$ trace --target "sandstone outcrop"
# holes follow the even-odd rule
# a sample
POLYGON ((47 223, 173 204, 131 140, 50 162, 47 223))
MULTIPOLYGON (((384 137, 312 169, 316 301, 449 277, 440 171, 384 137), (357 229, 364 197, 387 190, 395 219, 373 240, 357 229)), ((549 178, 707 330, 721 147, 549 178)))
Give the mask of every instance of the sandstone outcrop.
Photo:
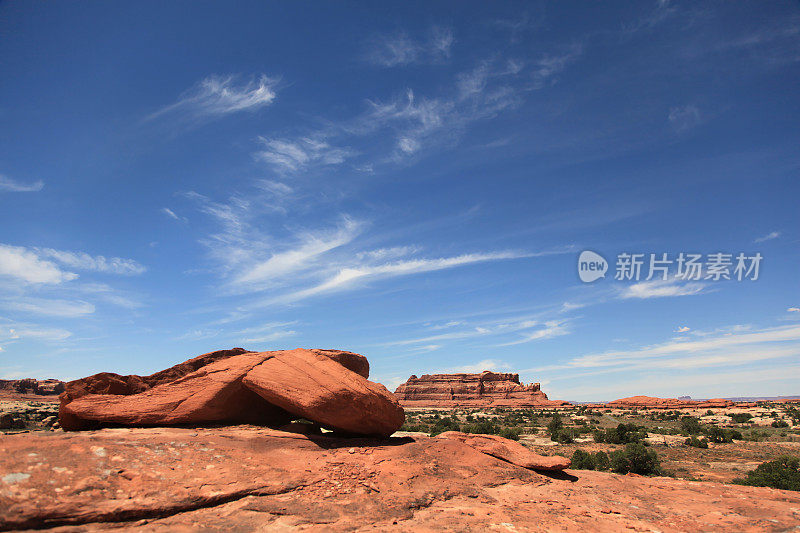
POLYGON ((634 409, 662 409, 669 410, 695 408, 699 409, 720 408, 730 407, 734 405, 733 401, 722 399, 698 400, 691 400, 668 398, 661 398, 645 396, 634 396, 609 402, 604 405, 611 408, 634 409))
POLYGON ((403 409, 394 399, 383 385, 371 382, 361 375, 346 369, 333 358, 306 350, 293 350, 280 352, 270 352, 270 356, 247 373, 242 380, 242 384, 259 395, 271 404, 282 408, 295 415, 318 422, 325 426, 348 432, 381 435, 389 435, 402 426, 405 417, 403 409))
POLYGON ((510 407, 514 408, 537 407, 555 407, 569 405, 567 401, 550 401, 546 394, 541 391, 539 383, 525 384, 521 383, 518 374, 485 371, 479 374, 438 374, 417 376, 413 375, 395 390, 395 395, 404 407, 510 407))
POLYGON ((367 359, 358 354, 335 350, 298 350, 265 352, 249 352, 240 348, 204 354, 149 376, 124 376, 108 373, 102 373, 68 383, 60 399, 59 420, 64 430, 80 430, 94 428, 101 424, 114 424, 143 426, 222 423, 245 423, 280 426, 300 417, 314 421, 328 428, 353 433, 373 435, 389 435, 403 425, 404 415, 402 408, 385 387, 367 380, 369 369, 367 359))
POLYGON ((563 470, 569 467, 571 463, 569 459, 559 456, 543 456, 535 453, 520 443, 496 435, 474 434, 467 434, 455 431, 449 431, 439 434, 436 438, 452 439, 463 443, 481 452, 525 468, 540 470, 563 470))
POLYGON ((800 493, 790 491, 579 470, 544 474, 498 459, 451 438, 358 439, 296 434, 249 426, 216 428, 118 428, 78 433, 33 433, 0 437, 0 530, 61 528, 57 531, 117 531, 154 532, 177 531, 459 531, 791 531, 797 526, 800 493))
POLYGON ((64 391, 65 383, 56 379, 49 379, 39 380, 32 378, 26 378, 17 380, 0 380, 0 397, 9 398, 24 398, 32 396, 54 396, 59 394, 64 391))

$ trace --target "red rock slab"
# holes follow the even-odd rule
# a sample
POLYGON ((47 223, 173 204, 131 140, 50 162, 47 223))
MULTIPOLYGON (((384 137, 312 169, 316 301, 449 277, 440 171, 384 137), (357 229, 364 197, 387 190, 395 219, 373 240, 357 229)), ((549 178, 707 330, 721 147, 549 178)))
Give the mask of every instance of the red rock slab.
POLYGON ((0 530, 43 529, 58 532, 126 530, 138 532, 207 531, 270 531, 293 530, 333 532, 368 531, 412 532, 425 531, 615 532, 620 531, 702 532, 741 531, 793 531, 799 523, 800 493, 762 488, 574 470, 550 477, 489 456, 455 439, 354 439, 300 435, 247 426, 208 429, 160 428, 124 428, 76 433, 33 433, 0 437, 0 530))
POLYGON ((63 429, 75 429, 71 421, 97 421, 130 425, 165 425, 218 422, 242 422, 284 424, 291 420, 291 416, 283 410, 268 403, 242 385, 242 378, 256 366, 269 357, 270 352, 257 353, 244 353, 218 360, 175 380, 132 395, 98 394, 86 394, 62 406, 62 425, 67 422, 63 429))
POLYGON ((563 470, 569 467, 571 463, 569 459, 559 456, 544 456, 536 454, 518 442, 495 435, 469 434, 453 431, 449 431, 439 434, 436 438, 457 440, 481 452, 522 467, 538 470, 563 470))
POLYGON ((258 394, 270 403, 298 416, 313 420, 329 428, 360 434, 388 436, 402 426, 405 418, 404 411, 392 394, 381 384, 371 382, 354 372, 348 370, 326 356, 304 349, 266 353, 268 357, 244 376, 243 384, 258 394))
MULTIPOLYGON (((411 518, 417 509, 456 493, 476 497, 478 486, 518 480, 525 483, 550 483, 548 478, 500 461, 454 441, 399 439, 358 439, 303 435, 247 426, 206 429, 162 428, 119 428, 96 431, 0 437, 0 530, 79 525, 85 530, 104 522, 120 522, 140 531, 150 519, 181 516, 186 512, 238 501, 248 506, 244 519, 211 513, 228 521, 226 531, 257 531, 274 519, 273 514, 292 515, 319 526, 342 522, 335 530, 353 530, 353 524, 411 518)), ((164 525, 161 531, 204 530, 205 518, 201 522, 164 525)))

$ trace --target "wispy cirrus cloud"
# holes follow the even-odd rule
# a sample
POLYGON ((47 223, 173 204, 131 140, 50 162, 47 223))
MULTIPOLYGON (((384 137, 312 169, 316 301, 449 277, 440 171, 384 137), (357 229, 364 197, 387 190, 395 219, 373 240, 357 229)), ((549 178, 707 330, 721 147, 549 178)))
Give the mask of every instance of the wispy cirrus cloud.
POLYGON ((484 262, 527 257, 528 255, 517 252, 499 252, 497 253, 482 253, 464 254, 459 256, 430 259, 426 258, 406 260, 374 265, 360 265, 341 268, 336 274, 313 286, 282 295, 266 303, 290 303, 306 299, 314 296, 341 291, 357 287, 360 282, 422 273, 453 268, 466 265, 484 262))
POLYGON ((523 102, 526 93, 556 83, 561 72, 582 54, 581 45, 573 45, 556 52, 543 54, 536 60, 528 64, 512 59, 494 59, 477 62, 474 67, 455 74, 448 86, 436 94, 423 94, 410 87, 387 98, 367 98, 365 110, 349 118, 328 122, 327 126, 298 135, 276 137, 265 134, 257 139, 259 147, 252 156, 285 176, 322 168, 328 169, 347 164, 356 170, 371 172, 382 165, 402 163, 434 149, 453 145, 471 125, 517 107, 523 102))
POLYGON ((166 116, 187 116, 194 119, 205 118, 215 118, 238 112, 254 111, 272 104, 277 95, 277 89, 280 79, 262 74, 243 83, 237 83, 240 77, 231 75, 226 76, 212 75, 202 80, 193 87, 181 95, 177 101, 147 116, 144 121, 149 121, 166 116))
POLYGON ((400 32, 374 37, 369 43, 365 58, 370 63, 383 67, 391 67, 404 66, 416 63, 436 63, 444 61, 450 57, 451 49, 455 39, 451 28, 434 27, 429 30, 427 38, 419 40, 414 39, 404 32, 400 32))
POLYGON ((479 373, 485 371, 499 371, 510 370, 511 366, 509 363, 495 359, 485 359, 473 364, 464 365, 447 368, 442 372, 451 373, 479 373))
POLYGON ((10 178, 0 173, 0 192, 37 192, 43 189, 44 185, 44 182, 40 180, 30 183, 24 183, 10 178))
POLYGON ((762 236, 755 239, 754 238, 754 243, 759 243, 779 238, 781 234, 779 231, 774 231, 762 236))
POLYGON ((800 355, 800 325, 790 325, 753 330, 737 327, 720 333, 704 335, 698 331, 699 338, 680 337, 664 343, 628 350, 617 350, 580 356, 563 363, 537 369, 541 370, 609 368, 627 372, 632 368, 686 368, 732 364, 741 364, 768 359, 800 355))
POLYGON ((572 320, 567 319, 551 320, 542 320, 537 317, 520 317, 470 323, 460 321, 445 333, 441 333, 408 339, 397 340, 383 343, 382 346, 405 346, 410 345, 493 337, 510 339, 506 342, 500 343, 494 346, 507 346, 542 340, 572 333, 569 327, 572 320))
POLYGON ((44 327, 34 324, 21 322, 9 321, 4 320, 0 325, 0 341, 5 343, 31 339, 35 340, 55 342, 62 341, 72 336, 72 332, 64 329, 44 327))
POLYGON ((700 294, 707 288, 706 284, 694 282, 683 282, 674 279, 670 280, 655 280, 638 282, 625 287, 619 292, 619 297, 623 299, 643 299, 684 296, 700 294))
POLYGON ((297 237, 297 242, 292 248, 273 254, 264 260, 256 260, 250 265, 245 266, 231 281, 231 285, 246 286, 248 291, 257 288, 289 274, 293 275, 302 270, 314 267, 314 261, 324 254, 351 242, 365 226, 362 222, 344 216, 340 225, 332 230, 312 232, 302 232, 297 237))
POLYGON ((84 316, 95 312, 95 306, 89 302, 78 300, 49 299, 45 298, 24 297, 1 301, 0 306, 14 312, 21 312, 27 314, 55 317, 68 318, 75 318, 84 316))
POLYGON ((188 220, 186 217, 176 214, 172 209, 165 207, 160 210, 160 211, 168 217, 174 220, 176 220, 182 222, 187 222, 188 220))
POLYGON ((537 328, 523 334, 521 339, 499 344, 499 346, 508 346, 522 344, 570 334, 569 322, 565 320, 555 320, 545 322, 542 328, 537 328))
MULTIPOLYGON (((560 73, 565 70, 568 65, 578 59, 583 54, 583 46, 578 43, 574 43, 558 52, 553 52, 542 55, 533 62, 531 73, 533 84, 532 88, 536 89, 540 89, 546 86, 555 84, 560 73)), ((522 68, 520 65, 519 69, 521 72, 522 68)))
POLYGON ((689 105, 673 107, 669 110, 668 120, 673 129, 677 132, 684 132, 698 126, 703 121, 699 109, 695 105, 689 105))
POLYGON ((298 139, 275 139, 259 137, 258 141, 263 147, 253 155, 256 159, 267 163, 280 172, 293 172, 305 169, 310 166, 322 166, 337 165, 343 163, 357 153, 349 148, 335 148, 323 140, 316 140, 310 137, 306 137, 298 139))
POLYGON ((64 251, 47 248, 36 248, 35 251, 39 256, 54 260, 70 268, 105 273, 123 275, 138 275, 146 272, 147 268, 136 261, 132 259, 113 257, 106 257, 101 255, 93 256, 84 252, 64 251))

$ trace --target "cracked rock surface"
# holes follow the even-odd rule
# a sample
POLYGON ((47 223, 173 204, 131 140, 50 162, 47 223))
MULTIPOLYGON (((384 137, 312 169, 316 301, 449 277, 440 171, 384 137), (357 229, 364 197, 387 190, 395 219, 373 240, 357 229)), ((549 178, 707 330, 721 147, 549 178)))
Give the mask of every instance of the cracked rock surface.
POLYGON ((317 531, 786 531, 800 524, 800 493, 711 483, 572 470, 556 473, 539 473, 490 456, 454 438, 352 438, 299 434, 249 426, 234 426, 218 428, 121 428, 73 433, 38 433, 0 437, 0 530, 50 528, 54 531, 104 531, 121 528, 141 531, 265 531, 304 529, 317 531))

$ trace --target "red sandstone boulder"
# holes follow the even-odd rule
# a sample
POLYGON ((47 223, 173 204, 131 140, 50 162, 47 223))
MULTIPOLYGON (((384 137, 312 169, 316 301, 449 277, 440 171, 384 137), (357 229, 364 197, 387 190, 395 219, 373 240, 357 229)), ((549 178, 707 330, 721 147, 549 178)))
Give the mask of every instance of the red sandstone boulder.
POLYGON ((452 439, 463 443, 481 452, 522 467, 539 470, 562 470, 568 468, 572 462, 568 459, 560 456, 544 456, 536 454, 520 443, 495 435, 469 434, 453 431, 449 431, 440 434, 434 438, 452 439))
MULTIPOLYGON (((244 354, 249 352, 241 348, 234 348, 230 350, 222 350, 206 353, 169 368, 148 376, 126 375, 104 372, 66 383, 64 391, 60 396, 59 416, 61 425, 65 430, 75 430, 86 429, 93 424, 86 423, 90 420, 101 421, 96 418, 86 418, 82 419, 65 408, 69 404, 75 400, 87 395, 113 395, 126 396, 140 394, 155 386, 168 383, 197 370, 213 362, 235 356, 244 354)), ((101 420, 107 422, 111 420, 101 420)))
POLYGON ((168 425, 214 423, 248 423, 281 426, 300 416, 332 428, 359 434, 389 435, 402 425, 405 415, 396 400, 383 386, 368 381, 369 365, 365 357, 355 353, 336 350, 296 350, 255 353, 236 348, 204 354, 149 376, 125 376, 109 373, 102 373, 68 383, 61 397, 59 419, 64 430, 89 429, 103 423, 130 425, 168 425))
POLYGON ((291 420, 291 416, 281 409, 264 401, 257 395, 242 385, 242 378, 267 357, 267 353, 245 353, 232 357, 217 360, 173 381, 159 385, 141 392, 126 395, 113 393, 87 394, 62 405, 61 425, 68 430, 84 428, 82 421, 93 421, 131 425, 168 425, 219 422, 244 423, 285 424, 291 420))
POLYGON ((254 391, 270 403, 298 416, 312 420, 331 428, 354 433, 389 436, 402 425, 405 417, 403 409, 389 391, 382 385, 371 382, 355 372, 349 371, 330 358, 311 350, 298 349, 289 351, 267 352, 267 358, 243 377, 243 384, 254 391))

